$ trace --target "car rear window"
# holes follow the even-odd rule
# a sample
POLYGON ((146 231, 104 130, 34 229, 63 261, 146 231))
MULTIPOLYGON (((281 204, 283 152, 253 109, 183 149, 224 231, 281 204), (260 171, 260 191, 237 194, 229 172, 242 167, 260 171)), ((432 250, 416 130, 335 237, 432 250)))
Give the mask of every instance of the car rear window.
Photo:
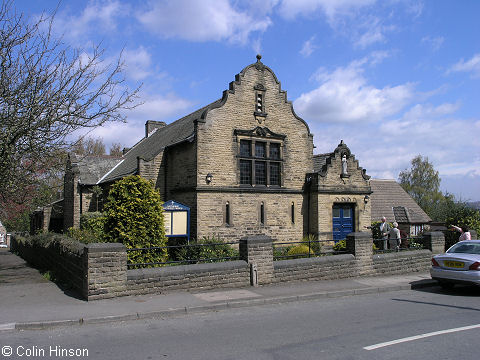
POLYGON ((453 246, 446 252, 451 253, 461 253, 476 254, 480 254, 480 243, 458 243, 453 246))

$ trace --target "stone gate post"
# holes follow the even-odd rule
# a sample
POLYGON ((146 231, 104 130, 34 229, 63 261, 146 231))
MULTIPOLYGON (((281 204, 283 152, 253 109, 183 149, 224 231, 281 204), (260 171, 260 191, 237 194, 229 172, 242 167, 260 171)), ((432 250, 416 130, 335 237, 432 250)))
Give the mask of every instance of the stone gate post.
POLYGON ((437 254, 444 253, 445 251, 445 238, 443 233, 441 232, 428 232, 423 235, 424 248, 428 249, 432 251, 432 254, 437 254))
MULTIPOLYGON (((273 279, 274 272, 273 267, 273 250, 272 239, 265 235, 257 235, 253 236, 248 236, 240 239, 239 248, 240 254, 240 258, 250 264, 251 268, 256 270, 256 276, 259 285, 271 283, 273 279)), ((254 280, 251 285, 255 285, 254 280)))
POLYGON ((347 235, 346 242, 346 247, 347 251, 355 256, 356 261, 358 269, 357 270, 359 275, 365 275, 373 273, 373 240, 371 232, 354 232, 347 235))
POLYGON ((84 246, 84 276, 83 295, 88 300, 108 298, 115 297, 126 291, 127 275, 127 257, 125 245, 118 243, 93 243, 84 246))

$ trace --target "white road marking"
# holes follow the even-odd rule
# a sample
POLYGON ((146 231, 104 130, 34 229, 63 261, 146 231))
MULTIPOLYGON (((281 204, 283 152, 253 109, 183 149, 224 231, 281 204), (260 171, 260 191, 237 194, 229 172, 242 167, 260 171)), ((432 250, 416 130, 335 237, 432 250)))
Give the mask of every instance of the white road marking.
POLYGON ((462 327, 450 329, 433 332, 404 338, 390 341, 377 344, 365 347, 363 348, 366 350, 373 350, 384 347, 397 344, 416 340, 430 337, 440 335, 473 329, 480 328, 480 324, 462 327))
POLYGON ((7 323, 5 324, 0 324, 0 331, 8 330, 12 330, 15 329, 15 325, 17 324, 13 323, 7 323))

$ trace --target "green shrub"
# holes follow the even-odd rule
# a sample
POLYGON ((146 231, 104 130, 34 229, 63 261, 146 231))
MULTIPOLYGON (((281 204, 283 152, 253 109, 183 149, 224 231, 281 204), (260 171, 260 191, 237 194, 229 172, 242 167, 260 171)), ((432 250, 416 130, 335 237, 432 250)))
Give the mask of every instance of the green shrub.
POLYGON ((287 247, 288 246, 274 246, 273 251, 274 260, 276 258, 282 258, 286 257, 291 246, 287 247))
POLYGON ((333 246, 333 250, 336 251, 346 251, 346 240, 340 240, 333 246))
POLYGON ((86 244, 91 243, 97 243, 106 241, 104 228, 105 224, 105 218, 103 214, 99 212, 88 212, 80 215, 80 229, 74 228, 68 228, 66 235, 71 238, 78 241, 86 244))
MULTIPOLYGON (((346 251, 346 240, 344 239, 345 240, 341 240, 334 245, 333 248, 334 251, 346 251)), ((375 251, 373 252, 378 251, 378 247, 374 244, 376 243, 372 243, 372 250, 375 251)))
POLYGON ((100 236, 98 234, 91 230, 74 228, 70 227, 72 228, 67 229, 66 236, 74 240, 84 244, 95 243, 104 242, 104 237, 102 236, 104 235, 100 236))
MULTIPOLYGON (((124 244, 127 249, 159 247, 166 246, 167 241, 164 228, 162 202, 159 194, 154 188, 153 183, 133 174, 118 181, 112 185, 104 208, 105 224, 105 238, 107 242, 119 242, 124 244)), ((158 250, 128 251, 128 259, 130 263, 145 263, 164 262, 167 257, 167 249, 159 249, 158 250)))
POLYGON ((104 233, 104 226, 105 218, 103 213, 99 212, 86 212, 88 213, 83 213, 80 217, 80 229, 91 230, 97 233, 104 233))
POLYGON ((322 243, 318 241, 317 237, 315 235, 311 234, 307 235, 308 236, 303 237, 302 242, 308 247, 310 244, 310 249, 314 251, 315 254, 320 255, 322 250, 322 243))
POLYGON ((179 248, 169 249, 169 256, 171 260, 179 261, 183 261, 191 263, 200 262, 211 262, 224 261, 222 260, 210 260, 206 261, 201 259, 216 259, 230 257, 239 257, 239 252, 228 244, 225 244, 220 240, 214 237, 203 237, 202 240, 191 243, 191 246, 187 246, 179 248), (207 246, 193 246, 196 244, 202 244, 207 246))
POLYGON ((288 256, 292 256, 303 255, 308 256, 310 252, 310 255, 315 255, 315 253, 311 248, 309 249, 308 245, 302 244, 300 245, 294 246, 289 249, 287 253, 288 256))

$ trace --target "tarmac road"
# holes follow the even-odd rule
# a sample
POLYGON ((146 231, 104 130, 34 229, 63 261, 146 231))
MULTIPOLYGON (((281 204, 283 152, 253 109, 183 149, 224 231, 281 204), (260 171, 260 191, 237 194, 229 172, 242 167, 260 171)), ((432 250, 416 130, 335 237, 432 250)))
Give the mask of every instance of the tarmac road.
POLYGON ((406 290, 337 298, 328 298, 234 309, 228 311, 210 312, 163 318, 72 327, 65 327, 39 331, 6 332, 0 335, 0 346, 13 352, 12 358, 25 358, 26 351, 31 351, 30 359, 55 359, 60 351, 74 351, 81 355, 67 358, 86 358, 86 351, 89 359, 269 359, 370 359, 462 359, 476 358, 479 350, 478 333, 480 325, 479 288, 460 288, 456 291, 446 292, 436 287, 422 290, 406 290))

